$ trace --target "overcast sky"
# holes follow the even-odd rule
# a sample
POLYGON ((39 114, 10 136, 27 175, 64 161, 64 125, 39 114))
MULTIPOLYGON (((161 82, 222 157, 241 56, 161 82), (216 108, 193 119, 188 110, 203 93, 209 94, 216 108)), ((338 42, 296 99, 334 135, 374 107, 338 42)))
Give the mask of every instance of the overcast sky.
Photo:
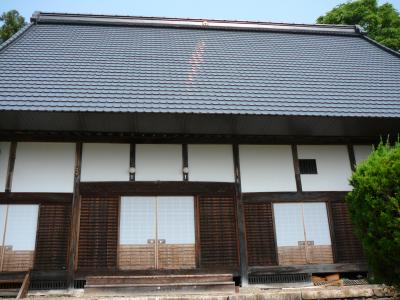
MULTIPOLYGON (((59 12, 88 13, 114 14, 125 15, 181 17, 239 20, 274 21, 283 22, 306 23, 314 23, 317 17, 339 4, 345 2, 345 0, 195 0, 85 0, 0 0, 0 12, 16 9, 28 20, 34 11, 59 12)), ((389 2, 393 4, 399 12, 400 8, 400 0, 379 0, 380 3, 389 2)))

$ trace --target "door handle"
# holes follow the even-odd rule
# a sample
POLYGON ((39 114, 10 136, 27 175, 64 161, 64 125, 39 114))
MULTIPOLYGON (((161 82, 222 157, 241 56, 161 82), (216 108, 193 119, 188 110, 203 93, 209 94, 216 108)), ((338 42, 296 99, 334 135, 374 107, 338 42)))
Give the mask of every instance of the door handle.
POLYGON ((155 239, 148 239, 147 242, 149 244, 154 244, 155 243, 155 239))
POLYGON ((166 240, 164 239, 159 239, 158 242, 160 244, 165 244, 166 242, 166 240))

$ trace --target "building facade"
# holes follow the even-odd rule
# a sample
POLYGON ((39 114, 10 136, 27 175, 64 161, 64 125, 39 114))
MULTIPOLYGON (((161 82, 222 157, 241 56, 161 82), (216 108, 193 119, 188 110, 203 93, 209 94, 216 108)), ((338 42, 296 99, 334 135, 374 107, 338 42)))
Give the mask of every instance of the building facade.
POLYGON ((300 276, 304 274, 341 273, 367 274, 367 264, 347 212, 344 195, 351 190, 349 179, 356 164, 365 159, 382 136, 396 136, 400 127, 399 55, 371 41, 355 26, 314 26, 283 24, 36 13, 27 27, 0 48, 1 81, 0 86, 0 270, 2 278, 13 278, 30 271, 31 286, 82 287, 88 277, 101 276, 188 274, 231 274, 239 284, 255 283, 266 276, 300 276))

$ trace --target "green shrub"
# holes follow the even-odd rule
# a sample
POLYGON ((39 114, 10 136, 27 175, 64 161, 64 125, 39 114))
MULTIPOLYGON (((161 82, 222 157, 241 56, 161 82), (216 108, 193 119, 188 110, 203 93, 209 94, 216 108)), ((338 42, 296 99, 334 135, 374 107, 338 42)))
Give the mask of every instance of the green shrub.
POLYGON ((381 142, 369 157, 358 165, 350 181, 353 189, 347 196, 347 201, 351 217, 356 228, 356 232, 361 241, 370 266, 377 281, 400 286, 400 143, 396 143, 394 147, 381 142))

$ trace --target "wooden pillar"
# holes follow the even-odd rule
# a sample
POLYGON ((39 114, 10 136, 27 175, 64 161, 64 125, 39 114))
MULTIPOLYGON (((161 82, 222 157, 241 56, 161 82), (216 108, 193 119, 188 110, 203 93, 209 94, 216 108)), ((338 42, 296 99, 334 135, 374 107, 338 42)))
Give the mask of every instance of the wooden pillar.
POLYGON ((10 148, 8 164, 6 182, 5 191, 7 192, 11 192, 12 183, 14 168, 15 163, 16 155, 17 142, 13 141, 12 143, 11 141, 11 146, 10 148))
POLYGON ((244 216, 243 201, 241 189, 240 162, 239 164, 239 147, 237 144, 233 144, 234 173, 235 171, 235 199, 237 215, 237 219, 239 240, 239 249, 240 265, 241 283, 242 287, 248 285, 248 261, 247 256, 246 237, 244 216))
POLYGON ((349 159, 351 167, 351 170, 354 171, 356 166, 356 161, 355 157, 354 148, 352 144, 348 144, 347 146, 348 150, 349 159))
POLYGON ((135 168, 136 166, 136 145, 133 143, 131 143, 130 146, 130 167, 129 180, 131 181, 135 181, 135 175, 136 169, 135 172, 131 172, 131 168, 135 168))
POLYGON ((182 147, 182 165, 183 181, 189 181, 189 173, 184 171, 186 170, 184 169, 188 169, 188 146, 187 144, 183 144, 182 147))
POLYGON ((75 271, 77 267, 77 256, 79 233, 80 209, 80 194, 79 187, 81 172, 82 145, 83 143, 79 142, 75 144, 76 146, 74 181, 72 208, 71 220, 70 239, 68 253, 68 287, 73 289, 74 283, 75 271))
POLYGON ((300 167, 299 163, 297 146, 296 144, 292 144, 292 152, 295 175, 295 178, 297 190, 297 192, 302 192, 302 187, 300 171, 300 167))

